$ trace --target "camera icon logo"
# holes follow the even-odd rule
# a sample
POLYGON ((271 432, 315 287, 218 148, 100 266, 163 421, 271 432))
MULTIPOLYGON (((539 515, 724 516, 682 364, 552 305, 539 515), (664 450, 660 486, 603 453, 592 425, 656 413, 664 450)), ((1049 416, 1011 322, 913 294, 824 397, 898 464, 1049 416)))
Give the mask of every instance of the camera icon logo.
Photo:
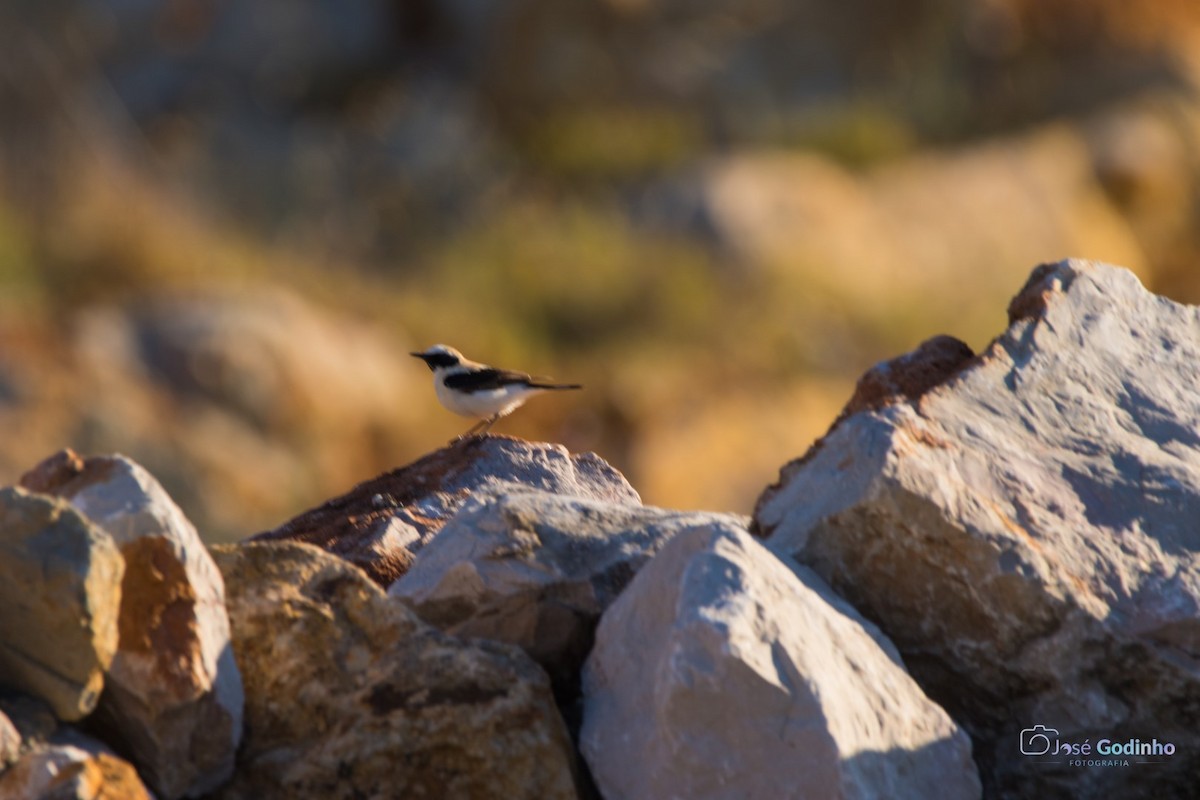
POLYGON ((1060 732, 1056 729, 1051 728, 1038 724, 1030 728, 1022 729, 1020 739, 1020 747, 1022 755, 1031 756, 1040 756, 1049 753, 1052 747, 1051 736, 1056 740, 1060 732))

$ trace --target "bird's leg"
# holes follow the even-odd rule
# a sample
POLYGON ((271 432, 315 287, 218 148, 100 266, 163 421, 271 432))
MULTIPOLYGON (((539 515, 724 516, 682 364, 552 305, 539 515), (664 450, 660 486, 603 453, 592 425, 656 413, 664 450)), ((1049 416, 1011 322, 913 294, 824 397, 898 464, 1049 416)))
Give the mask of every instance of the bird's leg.
POLYGON ((453 444, 460 442, 470 437, 481 427, 485 420, 482 420, 478 422, 465 432, 452 439, 450 443, 453 444))
POLYGON ((492 417, 481 420, 465 432, 452 440, 451 444, 459 442, 477 435, 481 435, 487 431, 491 426, 498 419, 499 415, 495 415, 492 417))

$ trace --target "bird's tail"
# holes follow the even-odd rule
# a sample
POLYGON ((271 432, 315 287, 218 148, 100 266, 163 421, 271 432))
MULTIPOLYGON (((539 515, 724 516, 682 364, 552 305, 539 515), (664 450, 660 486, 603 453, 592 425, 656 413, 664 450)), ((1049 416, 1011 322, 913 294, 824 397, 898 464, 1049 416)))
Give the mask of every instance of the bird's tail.
POLYGON ((532 381, 528 385, 532 388, 548 390, 578 390, 584 387, 580 384, 571 384, 549 383, 536 381, 532 381))

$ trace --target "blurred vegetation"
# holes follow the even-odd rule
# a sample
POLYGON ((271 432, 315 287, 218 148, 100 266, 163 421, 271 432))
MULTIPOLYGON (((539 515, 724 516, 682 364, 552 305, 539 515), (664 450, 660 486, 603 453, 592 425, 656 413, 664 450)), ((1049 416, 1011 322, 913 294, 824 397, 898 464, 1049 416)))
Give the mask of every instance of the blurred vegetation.
POLYGON ((773 146, 820 153, 851 167, 867 167, 901 157, 914 151, 918 145, 918 139, 911 126, 903 117, 881 104, 861 101, 847 106, 823 108, 779 122, 767 141, 773 146))
POLYGON ((49 2, 2 8, 0 16, 0 258, 0 479, 10 481, 58 446, 127 452, 153 469, 210 538, 245 536, 439 445, 466 426, 436 406, 424 371, 405 352, 441 340, 479 359, 586 383, 582 395, 538 399, 497 429, 597 451, 625 472, 651 503, 749 511, 760 488, 826 428, 866 367, 944 332, 982 348, 1003 328, 1005 304, 1037 262, 1075 255, 1122 262, 1152 287, 1182 301, 1200 302, 1200 82, 1194 57, 1200 14, 1189 5, 962 0, 918 3, 903 14, 878 0, 838 4, 654 4, 602 2, 559 7, 509 0, 489 10, 365 0, 338 8, 307 4, 49 2))
POLYGON ((565 108, 556 110, 530 124, 516 142, 523 160, 533 170, 552 179, 567 183, 612 183, 666 172, 679 167, 702 151, 703 134, 696 122, 687 115, 662 109, 608 108, 565 108))
POLYGON ((42 294, 46 288, 42 276, 37 270, 32 251, 32 243, 26 229, 12 213, 12 209, 0 206, 0 305, 7 314, 16 313, 20 307, 39 306, 43 303, 42 294))

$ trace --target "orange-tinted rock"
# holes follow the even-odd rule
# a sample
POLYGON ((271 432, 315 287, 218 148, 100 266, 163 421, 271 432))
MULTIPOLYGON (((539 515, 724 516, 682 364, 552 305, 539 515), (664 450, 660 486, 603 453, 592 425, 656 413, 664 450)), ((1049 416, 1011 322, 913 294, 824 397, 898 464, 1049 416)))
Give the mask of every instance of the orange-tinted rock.
POLYGON ((154 478, 138 465, 121 456, 82 459, 68 449, 48 459, 25 476, 23 483, 61 496, 112 536, 125 559, 119 627, 119 647, 110 669, 95 723, 106 739, 128 755, 163 800, 209 791, 229 777, 241 731, 242 687, 230 644, 222 578, 193 527, 154 478))
POLYGON ((53 736, 50 741, 36 744, 11 767, 0 775, 0 800, 154 800, 132 765, 117 756, 101 744, 73 730, 64 729, 53 736))

